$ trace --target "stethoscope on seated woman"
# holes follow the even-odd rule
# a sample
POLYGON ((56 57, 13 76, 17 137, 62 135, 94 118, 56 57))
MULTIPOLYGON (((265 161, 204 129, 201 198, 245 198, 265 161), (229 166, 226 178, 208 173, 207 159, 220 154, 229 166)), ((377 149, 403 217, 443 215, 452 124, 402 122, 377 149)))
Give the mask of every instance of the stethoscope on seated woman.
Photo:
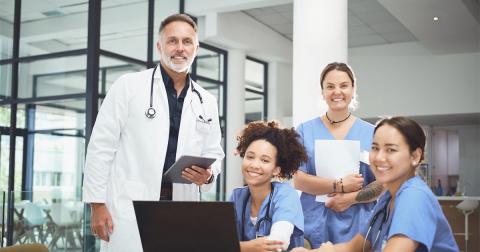
MULTIPOLYGON (((154 119, 156 115, 156 111, 153 107, 153 93, 154 77, 157 67, 158 69, 158 64, 153 70, 151 78, 150 96, 150 100, 149 107, 145 112, 145 116, 150 119, 154 119)), ((193 84, 194 84, 190 78, 190 83, 192 92, 196 93, 202 107, 203 114, 204 116, 200 115, 196 116, 198 121, 208 124, 212 121, 212 118, 206 118, 206 115, 204 106, 203 99, 199 91, 195 88, 193 84)))
MULTIPOLYGON (((373 227, 376 223, 378 218, 383 213, 382 217, 381 222, 378 229, 377 234, 375 238, 371 244, 371 250, 373 251, 375 247, 375 246, 379 239, 384 225, 388 220, 390 214, 389 213, 388 209, 389 203, 387 202, 383 208, 376 213, 374 215, 371 220, 369 224, 369 227, 366 234, 364 239, 362 248, 362 252, 366 252, 365 248, 368 237, 373 227)), ((387 234, 389 228, 390 224, 388 224, 387 230, 387 234)))
MULTIPOLYGON (((270 216, 270 208, 271 202, 273 195, 274 190, 274 186, 272 184, 271 189, 271 191, 269 195, 269 199, 267 203, 267 206, 265 216, 257 220, 256 224, 255 225, 255 230, 256 238, 260 237, 265 236, 264 234, 260 235, 259 233, 261 224, 264 222, 268 222, 268 223, 272 224, 272 220, 270 216)), ((245 221, 246 211, 247 205, 250 198, 250 193, 248 190, 248 194, 245 200, 243 205, 242 216, 242 222, 241 226, 242 238, 243 241, 247 241, 247 239, 245 235, 245 221)))

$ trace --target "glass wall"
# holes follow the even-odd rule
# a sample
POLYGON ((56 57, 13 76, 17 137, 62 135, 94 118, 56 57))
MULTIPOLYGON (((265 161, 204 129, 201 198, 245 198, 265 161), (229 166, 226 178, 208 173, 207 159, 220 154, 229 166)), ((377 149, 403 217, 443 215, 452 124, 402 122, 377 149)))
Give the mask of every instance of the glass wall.
POLYGON ((0 3, 0 191, 5 191, 5 209, 13 209, 3 213, 4 219, 2 226, 6 231, 2 246, 20 243, 40 242, 48 245, 51 251, 81 251, 83 240, 83 205, 81 201, 81 182, 85 153, 86 83, 86 52, 88 24, 88 1, 63 1, 7 0, 0 3), (20 23, 15 23, 14 2, 21 2, 20 23), (14 34, 14 26, 19 26, 20 34, 14 34), (14 47, 19 49, 18 55, 13 54, 14 47), (75 234, 74 242, 70 237, 75 234))
POLYGON ((20 57, 53 53, 86 48, 87 44, 88 24, 88 1, 75 1, 53 0, 46 1, 30 0, 21 0, 21 12, 20 57))
MULTIPOLYGON (((81 201, 82 176, 87 142, 86 132, 93 124, 88 113, 96 114, 97 110, 88 109, 87 97, 99 97, 99 106, 111 86, 122 74, 144 70, 149 60, 159 61, 155 47, 160 23, 167 15, 178 12, 180 0, 154 0, 154 16, 148 16, 149 0, 101 1, 100 46, 100 52, 94 55, 90 49, 87 53, 89 1, 73 1, 51 0, 47 1, 21 0, 20 23, 14 24, 14 0, 0 1, 0 192, 5 191, 5 209, 13 209, 8 212, 2 212, 6 220, 0 224, 6 230, 7 244, 38 242, 46 244, 51 251, 97 251, 100 243, 90 235, 88 208, 81 201), (98 74, 98 89, 87 93, 91 73, 98 74), (86 63, 89 56, 98 57, 100 66, 96 69, 86 63), (19 26, 20 34, 14 37, 15 25, 19 26), (12 53, 14 47, 19 49, 17 56, 12 53), (149 20, 153 22, 152 30, 148 30, 149 20), (152 39, 148 39, 149 33, 154 35, 152 39)), ((222 132, 225 132, 226 57, 228 52, 211 46, 202 44, 192 75, 200 85, 217 98, 222 132)), ((202 200, 224 200, 225 173, 224 172, 211 192, 202 194, 202 200)))
POLYGON ((245 64, 245 123, 258 120, 263 120, 267 118, 267 92, 268 78, 267 80, 268 72, 268 64, 262 61, 251 57, 247 57, 245 64))
POLYGON ((86 90, 86 55, 80 55, 82 56, 61 57, 22 63, 19 64, 19 81, 18 98, 34 98, 56 96, 78 94, 84 94, 86 90))
MULTIPOLYGON (((221 49, 205 44, 201 43, 197 58, 194 64, 192 77, 197 81, 196 82, 215 97, 218 103, 219 117, 222 134, 222 148, 225 149, 224 137, 226 130, 225 128, 226 122, 225 108, 226 104, 225 96, 226 98, 226 82, 225 78, 226 72, 225 61, 226 63, 227 52, 221 49)), ((225 191, 224 187, 225 179, 225 159, 222 164, 222 171, 221 176, 217 179, 217 183, 213 189, 206 193, 202 193, 202 200, 210 201, 217 200, 225 200, 225 191)))
POLYGON ((11 64, 6 64, 4 65, 0 65, 0 101, 2 101, 9 98, 11 93, 11 73, 12 71, 11 64))
MULTIPOLYGON (((15 0, 7 0, 1 2, 0 7, 1 5, 0 18, 0 60, 4 59, 8 59, 12 57, 13 47, 13 36, 14 10, 15 0)), ((3 75, 3 71, 1 75, 3 75)))

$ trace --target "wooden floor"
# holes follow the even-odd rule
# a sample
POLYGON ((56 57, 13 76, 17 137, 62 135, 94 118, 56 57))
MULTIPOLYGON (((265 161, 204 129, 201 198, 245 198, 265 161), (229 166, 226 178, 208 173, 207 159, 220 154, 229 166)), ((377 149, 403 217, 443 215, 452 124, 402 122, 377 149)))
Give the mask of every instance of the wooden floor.
MULTIPOLYGON (((444 213, 451 226, 453 232, 456 240, 459 247, 460 251, 465 251, 465 236, 461 233, 465 233, 465 219, 463 213, 455 207, 455 206, 462 201, 444 201, 440 201, 441 206, 444 213)), ((469 231, 468 248, 468 252, 476 252, 480 251, 480 233, 479 226, 480 222, 479 215, 479 209, 478 209, 469 216, 469 231)))

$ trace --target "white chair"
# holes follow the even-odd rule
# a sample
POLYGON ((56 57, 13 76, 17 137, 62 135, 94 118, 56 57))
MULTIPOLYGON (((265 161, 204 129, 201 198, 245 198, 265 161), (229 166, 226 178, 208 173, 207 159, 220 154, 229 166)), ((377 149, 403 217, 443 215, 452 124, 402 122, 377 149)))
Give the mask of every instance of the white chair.
POLYGON ((23 201, 22 204, 23 209, 22 210, 22 218, 23 216, 22 222, 24 233, 20 234, 17 238, 19 243, 34 242, 44 242, 44 237, 43 228, 47 221, 46 214, 41 208, 34 203, 27 201, 23 201), (38 239, 36 238, 38 234, 38 239), (22 237, 24 239, 22 242, 22 237))
POLYGON ((83 240, 81 232, 82 222, 83 212, 82 214, 83 207, 83 203, 70 201, 70 202, 55 203, 51 205, 51 210, 50 214, 55 225, 55 231, 49 246, 52 250, 57 247, 57 243, 60 238, 63 238, 63 247, 66 252, 69 244, 72 248, 77 248, 75 237, 75 233, 81 248, 83 240))
POLYGON ((463 201, 458 204, 457 204, 456 208, 460 210, 461 210, 465 217, 465 233, 460 233, 460 234, 465 236, 465 251, 467 252, 468 250, 468 235, 469 237, 468 230, 468 218, 470 214, 472 214, 479 205, 479 201, 475 200, 463 200, 463 201))

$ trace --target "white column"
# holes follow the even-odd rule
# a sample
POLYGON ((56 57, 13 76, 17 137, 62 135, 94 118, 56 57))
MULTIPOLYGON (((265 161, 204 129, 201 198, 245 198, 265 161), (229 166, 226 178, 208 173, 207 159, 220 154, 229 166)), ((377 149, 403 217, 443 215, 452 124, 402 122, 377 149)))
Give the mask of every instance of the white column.
POLYGON ((241 170, 241 157, 233 155, 235 147, 237 146, 236 136, 239 131, 243 128, 245 119, 245 63, 246 53, 240 50, 233 49, 228 51, 228 67, 227 100, 227 115, 226 150, 225 149, 226 159, 226 166, 225 170, 226 174, 226 191, 227 199, 231 194, 232 190, 237 187, 243 186, 243 178, 241 170))
POLYGON ((348 12, 347 0, 294 0, 293 63, 293 123, 295 126, 304 121, 325 113, 326 109, 321 102, 320 74, 324 66, 333 61, 339 61, 346 62, 348 55, 348 26, 347 22, 348 12))

